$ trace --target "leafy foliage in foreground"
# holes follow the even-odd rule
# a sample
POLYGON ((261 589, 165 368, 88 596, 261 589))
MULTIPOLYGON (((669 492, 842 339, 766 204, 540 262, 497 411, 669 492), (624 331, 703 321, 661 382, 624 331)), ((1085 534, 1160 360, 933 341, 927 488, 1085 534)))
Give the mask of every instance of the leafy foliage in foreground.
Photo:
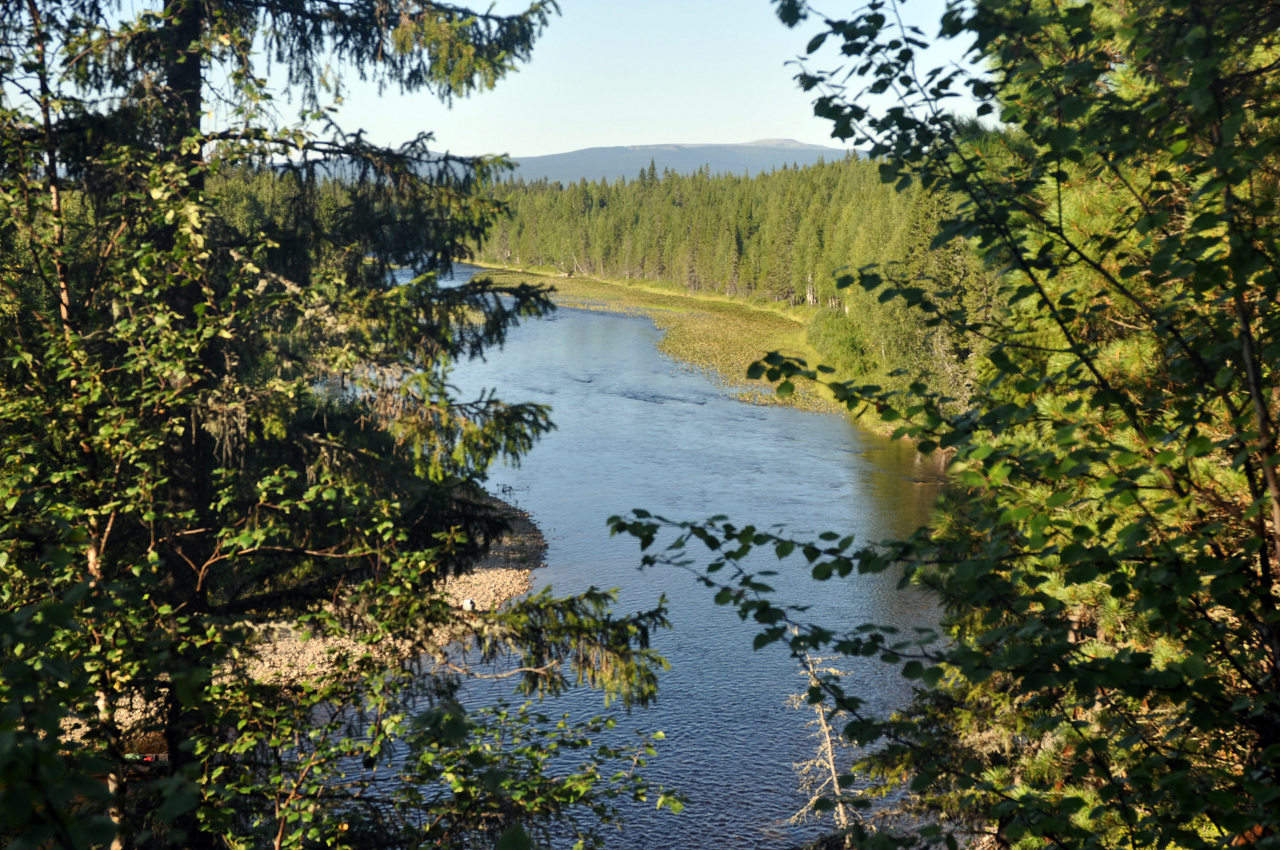
MULTIPOLYGON (((640 515, 614 523, 650 546, 664 525, 680 529, 677 547, 706 544, 712 559, 703 577, 721 600, 762 625, 758 645, 787 641, 797 657, 814 650, 880 658, 920 684, 915 702, 891 718, 870 716, 854 685, 828 675, 809 694, 846 713, 845 736, 866 748, 861 769, 912 790, 919 817, 911 831, 851 829, 850 837, 869 847, 940 841, 1002 847, 1218 847, 1280 843, 1280 487, 1276 433, 1280 274, 1280 6, 1268 2, 979 0, 950 6, 940 23, 943 38, 971 39, 985 72, 915 67, 923 39, 893 2, 874 2, 826 23, 810 52, 834 42, 849 65, 833 73, 806 70, 799 78, 839 136, 866 143, 887 181, 955 192, 964 200, 936 241, 966 238, 1002 269, 1008 313, 986 318, 938 300, 914 281, 867 269, 845 281, 911 305, 931 321, 992 342, 974 395, 958 412, 923 384, 901 394, 844 382, 832 387, 850 406, 872 405, 925 452, 950 452, 953 485, 934 525, 907 539, 867 546, 835 533, 807 542, 717 520, 675 524, 640 515), (900 568, 935 587, 947 613, 944 639, 896 634, 873 624, 810 624, 801 612, 775 602, 764 579, 741 565, 745 554, 762 546, 798 560, 819 580, 900 568), (998 133, 976 134, 945 111, 963 89, 1006 126, 998 133), (896 93, 898 105, 876 113, 860 94, 896 93)), ((820 375, 803 363, 774 355, 757 368, 774 380, 820 375)), ((780 0, 777 11, 787 24, 818 13, 799 0, 780 0)), ((652 563, 693 557, 678 548, 646 557, 652 563)))
POLYGON ((446 289, 435 278, 501 211, 476 191, 500 163, 435 154, 428 135, 389 150, 327 124, 278 127, 257 63, 264 48, 286 69, 309 119, 332 91, 331 60, 406 90, 425 89, 447 100, 490 85, 527 54, 555 3, 504 16, 433 3, 135 3, 33 2, 0 4, 0 643, 0 831, 7 847, 416 846, 439 839, 456 846, 527 846, 547 821, 566 821, 588 841, 613 795, 645 793, 629 765, 645 747, 595 750, 581 746, 601 725, 544 730, 523 714, 471 718, 463 708, 458 684, 477 670, 438 650, 439 628, 476 636, 475 661, 496 663, 531 693, 554 693, 581 679, 630 704, 651 698, 659 660, 648 648, 649 631, 665 624, 663 606, 632 616, 611 615, 608 595, 594 590, 566 600, 539 594, 497 614, 460 611, 441 590, 445 578, 470 566, 505 522, 480 489, 491 461, 517 457, 550 426, 545 409, 484 396, 460 401, 447 381, 451 365, 501 341, 508 327, 551 308, 542 290, 477 281, 446 289), (329 654, 321 668, 278 672, 268 636, 286 627, 324 642, 329 654), (486 760, 445 776, 427 766, 477 751, 481 739, 486 760), (560 747, 579 754, 549 763, 542 754, 560 747), (427 722, 425 711, 448 710, 449 722, 427 722))

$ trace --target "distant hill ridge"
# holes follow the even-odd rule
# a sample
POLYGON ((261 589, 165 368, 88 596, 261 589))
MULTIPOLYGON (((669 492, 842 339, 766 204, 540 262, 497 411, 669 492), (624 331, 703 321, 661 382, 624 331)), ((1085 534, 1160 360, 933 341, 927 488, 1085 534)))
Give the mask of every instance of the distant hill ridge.
POLYGON ((513 175, 526 181, 549 180, 568 184, 582 179, 615 181, 619 178, 634 179, 653 162, 658 173, 668 170, 683 174, 694 173, 705 166, 714 174, 744 174, 753 175, 794 165, 805 166, 820 161, 839 161, 850 153, 844 149, 807 144, 788 139, 766 139, 740 144, 672 144, 596 147, 558 154, 514 158, 517 167, 513 175))

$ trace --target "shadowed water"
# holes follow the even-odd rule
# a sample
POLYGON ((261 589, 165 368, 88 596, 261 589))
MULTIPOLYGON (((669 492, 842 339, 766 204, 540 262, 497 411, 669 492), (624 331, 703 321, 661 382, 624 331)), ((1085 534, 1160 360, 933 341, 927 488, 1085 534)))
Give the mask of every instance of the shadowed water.
MULTIPOLYGON (((491 473, 493 488, 531 513, 548 540, 547 567, 535 573, 535 585, 567 593, 593 586, 619 589, 621 610, 650 608, 664 592, 669 599, 673 630, 657 635, 653 644, 670 662, 656 706, 621 718, 620 727, 665 732, 666 740, 645 772, 653 781, 679 788, 690 800, 683 814, 655 813, 651 803, 628 812, 627 827, 607 843, 619 848, 786 847, 830 824, 790 827, 786 821, 802 804, 793 763, 813 755, 807 712, 788 708, 786 697, 806 684, 781 646, 751 650, 755 629, 713 602, 712 594, 688 573, 673 569, 638 570, 641 552, 632 538, 608 538, 606 518, 638 507, 678 520, 725 514, 738 524, 784 525, 795 535, 831 529, 867 542, 908 533, 925 520, 938 474, 909 447, 867 434, 839 416, 748 405, 726 395, 708 378, 665 357, 654 348, 660 334, 647 319, 564 309, 516 329, 502 350, 459 368, 454 380, 465 395, 492 386, 504 400, 550 403, 557 429, 538 443, 519 468, 501 467, 491 473)), ((762 558, 758 566, 780 568, 778 600, 811 605, 810 619, 834 627, 870 622, 908 627, 933 623, 934 607, 921 591, 896 591, 896 576, 881 575, 821 583, 810 580, 799 556, 780 565, 762 558)), ((857 693, 882 712, 901 704, 909 691, 892 670, 872 663, 857 671, 857 693)), ((599 713, 599 694, 575 693, 549 710, 599 713)), ((474 271, 461 265, 459 278, 474 271)))

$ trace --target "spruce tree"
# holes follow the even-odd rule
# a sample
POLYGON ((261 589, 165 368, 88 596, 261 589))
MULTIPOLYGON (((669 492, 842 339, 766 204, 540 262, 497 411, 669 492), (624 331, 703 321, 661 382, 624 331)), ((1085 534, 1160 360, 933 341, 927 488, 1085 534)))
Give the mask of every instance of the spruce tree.
POLYGON ((621 754, 599 749, 580 772, 549 776, 545 753, 584 745, 597 726, 548 727, 523 711, 470 712, 457 698, 463 667, 432 662, 442 632, 475 635, 481 659, 516 658, 527 692, 556 692, 578 675, 631 703, 652 696, 656 659, 647 650, 647 631, 663 622, 662 608, 630 618, 607 615, 608 596, 594 591, 562 601, 543 594, 497 613, 459 611, 441 589, 448 575, 468 569, 505 522, 481 491, 488 464, 520 455, 550 425, 545 408, 453 397, 449 366, 500 341, 511 324, 550 309, 544 291, 479 282, 443 288, 437 279, 501 210, 476 189, 493 176, 496 163, 438 153, 425 133, 398 147, 380 147, 321 118, 336 64, 385 86, 451 99, 491 86, 526 56, 556 4, 538 1, 519 14, 496 15, 438 3, 218 3, 172 0, 156 5, 28 0, 0 5, 0 505, 0 833, 11 846, 339 846, 437 843, 526 845, 559 819, 567 831, 592 828, 570 805, 607 821, 611 795, 643 792, 641 781, 605 782, 599 763, 621 754), (279 677, 256 668, 280 630, 311 635, 329 649, 325 664, 279 677), (265 68, 269 58, 306 114, 297 126, 277 123, 265 68), (370 784, 388 771, 406 782, 370 784))

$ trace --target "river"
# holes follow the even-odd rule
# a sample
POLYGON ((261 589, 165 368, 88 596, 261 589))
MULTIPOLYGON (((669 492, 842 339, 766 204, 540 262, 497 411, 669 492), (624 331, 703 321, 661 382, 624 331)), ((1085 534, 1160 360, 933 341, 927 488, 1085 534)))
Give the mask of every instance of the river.
MULTIPOLYGON (((493 469, 493 487, 533 516, 548 540, 547 566, 534 574, 535 585, 566 594, 593 586, 619 589, 621 610, 650 608, 662 592, 669 598, 672 630, 655 635, 654 645, 669 661, 656 706, 620 718, 619 726, 664 731, 666 739, 645 772, 652 781, 680 789, 689 799, 681 815, 653 811, 652 804, 628 810, 625 830, 607 838, 608 846, 622 848, 789 847, 830 827, 830 821, 793 828, 786 820, 803 805, 793 764, 813 755, 809 712, 790 709, 786 699, 806 684, 781 646, 752 651, 753 627, 713 602, 711 593, 686 572, 673 569, 638 570, 641 554, 635 539, 608 537, 606 517, 640 507, 671 518, 700 519, 723 512, 739 523, 782 524, 796 534, 832 529, 867 542, 907 533, 925 520, 938 478, 910 447, 860 430, 843 417, 739 402, 702 374, 658 353, 659 332, 648 319, 593 311, 564 309, 515 329, 502 349, 458 368, 454 381, 466 393, 492 386, 504 400, 549 403, 557 429, 542 439, 518 466, 493 469)), ((832 626, 872 622, 907 627, 933 623, 935 606, 920 590, 897 591, 895 576, 866 576, 817 584, 797 557, 775 581, 779 600, 810 604, 812 620, 832 626)), ((882 712, 901 704, 910 691, 892 671, 872 664, 857 671, 857 693, 882 712)), ((578 692, 565 699, 565 710, 600 713, 600 695, 578 692)), ((463 280, 477 270, 462 264, 454 273, 463 280)))

